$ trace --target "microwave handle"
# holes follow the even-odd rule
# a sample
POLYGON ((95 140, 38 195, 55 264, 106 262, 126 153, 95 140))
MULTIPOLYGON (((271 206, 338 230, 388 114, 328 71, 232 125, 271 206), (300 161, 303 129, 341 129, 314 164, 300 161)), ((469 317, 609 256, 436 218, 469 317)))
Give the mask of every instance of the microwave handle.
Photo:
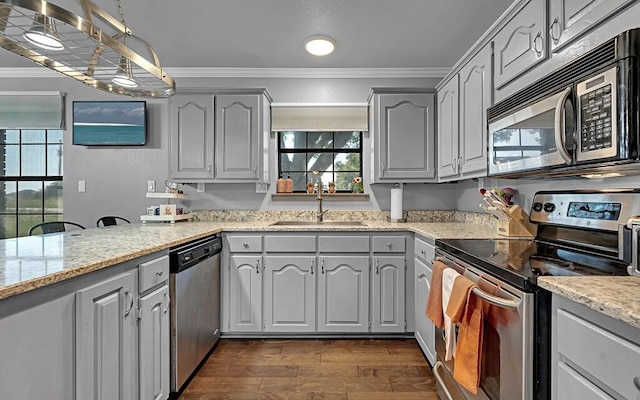
POLYGON ((572 89, 571 87, 567 87, 562 93, 556 105, 555 112, 555 142, 558 152, 565 162, 567 164, 571 164, 572 160, 570 155, 567 152, 565 147, 563 138, 564 134, 564 121, 565 115, 564 104, 570 94, 572 89))

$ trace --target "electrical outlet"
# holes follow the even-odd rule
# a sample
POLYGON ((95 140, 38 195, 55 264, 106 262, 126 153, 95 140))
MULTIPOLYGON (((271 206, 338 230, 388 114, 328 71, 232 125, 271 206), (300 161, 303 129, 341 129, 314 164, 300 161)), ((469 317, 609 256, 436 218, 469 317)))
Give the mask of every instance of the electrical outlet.
POLYGON ((256 193, 267 193, 268 191, 268 183, 262 183, 258 182, 257 184, 256 182, 256 193))
POLYGON ((155 192, 155 181, 153 180, 148 180, 147 185, 147 191, 150 192, 155 192))
POLYGON ((205 192, 205 183, 197 183, 197 192, 201 193, 204 192, 205 192))

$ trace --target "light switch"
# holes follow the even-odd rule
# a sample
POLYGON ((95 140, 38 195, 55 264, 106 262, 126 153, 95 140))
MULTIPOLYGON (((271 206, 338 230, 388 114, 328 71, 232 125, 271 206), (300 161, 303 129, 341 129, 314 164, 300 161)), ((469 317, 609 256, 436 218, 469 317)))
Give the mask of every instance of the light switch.
POLYGON ((153 180, 148 180, 147 187, 147 191, 150 192, 155 192, 155 181, 153 180))
POLYGON ((85 191, 86 193, 86 181, 84 180, 79 180, 78 183, 78 192, 84 193, 85 191))
POLYGON ((197 192, 201 193, 204 192, 205 192, 205 183, 197 183, 197 192))

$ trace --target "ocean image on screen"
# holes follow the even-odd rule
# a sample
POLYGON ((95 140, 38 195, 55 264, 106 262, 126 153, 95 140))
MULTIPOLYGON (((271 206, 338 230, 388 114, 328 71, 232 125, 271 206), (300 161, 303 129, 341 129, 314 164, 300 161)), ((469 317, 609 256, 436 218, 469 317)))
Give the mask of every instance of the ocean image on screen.
POLYGON ((137 102, 73 102, 73 144, 80 145, 141 145, 146 143, 145 114, 145 102, 137 102))

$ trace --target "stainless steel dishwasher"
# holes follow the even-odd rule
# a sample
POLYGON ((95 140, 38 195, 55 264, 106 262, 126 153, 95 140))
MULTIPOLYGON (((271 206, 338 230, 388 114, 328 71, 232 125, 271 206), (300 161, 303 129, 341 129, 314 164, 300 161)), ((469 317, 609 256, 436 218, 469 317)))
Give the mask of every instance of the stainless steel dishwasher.
POLYGON ((178 392, 204 359, 220 337, 220 254, 222 247, 222 241, 219 235, 215 235, 171 249, 170 254, 170 295, 172 299, 170 309, 171 351, 170 355, 171 367, 171 392, 178 392))

